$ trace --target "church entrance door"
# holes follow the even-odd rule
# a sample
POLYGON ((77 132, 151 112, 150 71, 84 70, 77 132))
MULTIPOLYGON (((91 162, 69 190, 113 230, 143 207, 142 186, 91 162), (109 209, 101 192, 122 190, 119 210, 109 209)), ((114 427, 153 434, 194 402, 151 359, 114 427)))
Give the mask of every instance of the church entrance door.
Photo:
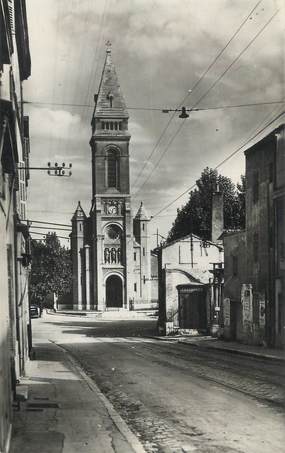
POLYGON ((120 277, 116 275, 112 275, 107 278, 106 283, 106 308, 122 308, 123 304, 123 288, 122 281, 120 277))

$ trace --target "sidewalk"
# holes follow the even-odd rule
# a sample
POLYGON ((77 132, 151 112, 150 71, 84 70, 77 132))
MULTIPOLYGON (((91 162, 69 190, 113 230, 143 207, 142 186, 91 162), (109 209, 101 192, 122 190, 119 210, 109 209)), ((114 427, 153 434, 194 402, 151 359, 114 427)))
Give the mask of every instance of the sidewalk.
POLYGON ((193 347, 205 349, 213 349, 226 352, 260 358, 282 361, 285 361, 285 351, 281 349, 277 349, 269 348, 261 346, 256 346, 244 344, 232 341, 223 341, 214 337, 206 336, 174 335, 176 336, 154 336, 148 337, 161 341, 168 341, 175 342, 188 345, 193 347))
POLYGON ((76 317, 96 318, 100 320, 133 320, 148 319, 151 317, 155 317, 156 310, 135 310, 131 311, 127 310, 113 310, 101 312, 95 311, 86 311, 64 310, 60 310, 55 312, 52 310, 48 310, 49 315, 57 315, 76 317))
POLYGON ((285 361, 285 351, 280 349, 267 348, 265 347, 248 345, 230 341, 223 341, 216 338, 208 337, 189 337, 185 336, 182 338, 178 338, 179 343, 187 344, 191 346, 203 348, 208 349, 213 349, 238 354, 268 359, 272 359, 281 361, 285 361))
POLYGON ((36 360, 29 362, 27 377, 21 380, 21 385, 27 385, 29 393, 28 401, 21 404, 20 411, 15 410, 14 415, 12 439, 10 453, 144 453, 145 451, 138 440, 96 385, 78 366, 72 358, 60 347, 52 343, 41 343, 35 349, 36 360))

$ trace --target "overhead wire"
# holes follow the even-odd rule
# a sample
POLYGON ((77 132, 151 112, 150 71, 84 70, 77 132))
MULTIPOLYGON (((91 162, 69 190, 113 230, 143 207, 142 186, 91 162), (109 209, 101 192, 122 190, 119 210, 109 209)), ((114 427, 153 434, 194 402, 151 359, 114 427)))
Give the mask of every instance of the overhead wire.
MULTIPOLYGON (((85 60, 85 56, 84 52, 86 48, 85 42, 81 40, 79 43, 79 50, 77 53, 78 59, 75 66, 79 68, 83 67, 85 60)), ((90 13, 89 6, 90 8, 93 0, 89 0, 90 3, 84 6, 86 9, 83 21, 83 29, 88 31, 93 29, 89 26, 92 16, 90 13)), ((71 89, 69 90, 76 100, 76 95, 82 91, 80 86, 81 82, 81 71, 77 71, 77 73, 75 81, 75 85, 70 87, 71 89)), ((73 123, 74 122, 70 121, 68 127, 66 137, 69 137, 68 144, 71 140, 72 135, 71 132, 73 127, 73 123)), ((75 114, 75 110, 76 104, 74 105, 70 105, 71 109, 69 111, 72 116, 75 114)), ((76 5, 79 11, 73 12, 76 16, 80 10, 81 11, 82 6, 77 1, 76 5)), ((91 36, 91 32, 89 36, 85 31, 84 35, 86 40, 90 40, 91 36)), ((72 72, 69 73, 72 74, 72 72)), ((80 117, 80 112, 79 115, 80 117)))
MULTIPOLYGON (((271 125, 278 119, 282 116, 284 115, 285 111, 282 111, 279 115, 274 118, 255 134, 252 136, 245 142, 231 153, 224 159, 218 164, 214 167, 214 169, 218 169, 228 161, 236 154, 240 151, 248 144, 267 128, 271 125)), ((195 188, 197 184, 195 183, 189 187, 184 191, 180 194, 173 200, 162 208, 156 213, 151 217, 153 218, 158 217, 162 212, 166 210, 187 193, 195 188)))
MULTIPOLYGON (((64 82, 60 85, 63 87, 59 90, 61 92, 62 96, 62 102, 64 102, 67 93, 69 92, 70 78, 67 77, 64 82)), ((72 42, 72 33, 68 33, 67 45, 62 47, 65 52, 64 56, 65 55, 69 56, 70 55, 71 55, 72 42)), ((62 149, 62 146, 63 138, 60 133, 58 137, 55 142, 54 147, 56 151, 62 149)), ((75 0, 71 0, 71 5, 69 5, 70 10, 73 12, 75 8, 75 0)), ((70 124, 67 129, 68 129, 68 133, 67 136, 69 137, 70 124)), ((72 116, 72 111, 70 113, 72 116)))
MULTIPOLYGON (((255 10, 261 2, 263 0, 259 0, 254 7, 238 27, 237 29, 221 50, 207 68, 202 74, 198 80, 184 98, 180 102, 178 105, 178 108, 182 106, 189 96, 193 94, 194 91, 201 82, 206 76, 210 70, 225 51, 233 40, 238 34, 248 20, 251 15, 255 10)), ((151 159, 159 145, 163 137, 175 116, 175 112, 174 111, 169 119, 159 137, 144 163, 143 167, 137 176, 134 182, 134 187, 138 181, 143 173, 148 163, 151 159)))
POLYGON ((254 7, 242 22, 226 44, 217 55, 202 74, 198 80, 194 85, 192 89, 192 91, 196 88, 205 77, 220 57, 225 51, 229 46, 231 43, 235 38, 246 23, 250 17, 259 5, 263 0, 259 0, 254 7))
MULTIPOLYGON (((61 228, 53 226, 53 230, 68 231, 72 232, 71 231, 71 227, 69 228, 61 228)), ((47 229, 47 226, 41 226, 33 225, 33 229, 47 229)))
MULTIPOLYGON (((194 109, 208 94, 225 75, 241 57, 244 53, 253 43, 261 34, 272 21, 279 11, 279 9, 274 12, 274 13, 258 32, 254 36, 231 63, 227 67, 204 94, 197 101, 192 108, 194 109)), ((168 150, 171 145, 168 144, 162 153, 159 159, 156 163, 147 177, 137 190, 135 193, 135 195, 142 190, 146 183, 154 172, 157 167, 168 150)), ((177 130, 174 139, 178 135, 177 130)), ((172 138, 169 144, 172 144, 173 140, 172 138)), ((183 128, 180 126, 179 131, 183 128)))
MULTIPOLYGON (((43 239, 45 239, 45 235, 46 237, 49 233, 53 232, 51 233, 56 233, 52 231, 50 231, 47 233, 40 233, 32 231, 30 231, 30 234, 38 235, 43 236, 43 239)), ((58 239, 59 238, 69 240, 71 239, 68 237, 60 236, 56 235, 58 239)))
MULTIPOLYGON (((281 104, 285 102, 285 100, 273 100, 275 101, 255 102, 243 104, 229 105, 215 106, 199 108, 194 109, 194 108, 189 109, 192 111, 203 111, 223 109, 240 108, 246 107, 266 105, 281 104)), ((62 103, 64 104, 58 103, 45 102, 35 101, 24 101, 23 104, 29 104, 44 105, 76 107, 85 107, 94 108, 94 105, 82 104, 62 103)), ((127 106, 127 110, 157 111, 161 112, 164 110, 174 111, 173 109, 156 108, 140 107, 133 107, 127 106)), ((179 111, 181 110, 175 108, 175 112, 179 111)))
POLYGON ((156 163, 152 170, 139 188, 134 194, 134 196, 141 191, 152 175, 164 156, 168 150, 178 134, 179 134, 184 125, 186 120, 184 119, 181 123, 169 142, 161 155, 159 159, 156 163))
MULTIPOLYGON (((94 56, 91 67, 86 94, 84 104, 87 104, 87 101, 90 97, 91 84, 93 80, 95 83, 95 77, 97 70, 99 58, 99 54, 98 54, 101 43, 102 32, 104 24, 107 5, 107 0, 105 0, 101 15, 99 28, 97 40, 97 43, 94 56)), ((83 111, 83 120, 85 120, 85 116, 87 115, 87 110, 86 107, 83 111)))
POLYGON ((44 224, 60 226, 63 226, 71 228, 71 225, 67 224, 58 223, 52 222, 42 221, 29 219, 25 219, 25 220, 22 221, 25 222, 31 223, 44 224))
POLYGON ((198 100, 194 105, 193 108, 195 108, 208 94, 227 73, 246 51, 268 26, 279 12, 279 9, 275 11, 275 12, 264 25, 254 36, 248 43, 231 63, 222 73, 208 89, 198 100))

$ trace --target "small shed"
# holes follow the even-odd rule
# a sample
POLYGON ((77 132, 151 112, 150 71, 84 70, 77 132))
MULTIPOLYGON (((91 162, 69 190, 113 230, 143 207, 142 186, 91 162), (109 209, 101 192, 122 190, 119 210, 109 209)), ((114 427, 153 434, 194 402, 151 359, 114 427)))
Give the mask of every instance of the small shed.
POLYGON ((159 299, 159 316, 158 325, 160 333, 169 334, 174 332, 183 330, 194 331, 193 333, 205 332, 210 330, 213 319, 213 288, 212 284, 213 280, 213 275, 210 271, 214 263, 223 264, 223 249, 220 244, 216 244, 210 241, 205 241, 193 234, 161 246, 155 250, 158 256, 158 277, 159 299))

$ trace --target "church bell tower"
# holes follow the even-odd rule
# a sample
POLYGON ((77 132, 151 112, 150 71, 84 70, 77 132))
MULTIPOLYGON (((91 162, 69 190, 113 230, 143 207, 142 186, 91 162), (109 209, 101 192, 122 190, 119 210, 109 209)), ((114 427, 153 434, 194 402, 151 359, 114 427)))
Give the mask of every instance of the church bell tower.
POLYGON ((128 131, 128 121, 129 117, 123 96, 120 89, 116 72, 111 55, 110 45, 106 52, 106 57, 98 93, 95 97, 95 107, 92 119, 92 136, 90 141, 92 156, 92 206, 90 214, 92 229, 92 236, 91 257, 92 263, 91 290, 93 307, 98 310, 107 310, 129 308, 129 300, 132 295, 133 283, 132 279, 133 269, 133 247, 129 166, 129 147, 130 135, 128 131))

